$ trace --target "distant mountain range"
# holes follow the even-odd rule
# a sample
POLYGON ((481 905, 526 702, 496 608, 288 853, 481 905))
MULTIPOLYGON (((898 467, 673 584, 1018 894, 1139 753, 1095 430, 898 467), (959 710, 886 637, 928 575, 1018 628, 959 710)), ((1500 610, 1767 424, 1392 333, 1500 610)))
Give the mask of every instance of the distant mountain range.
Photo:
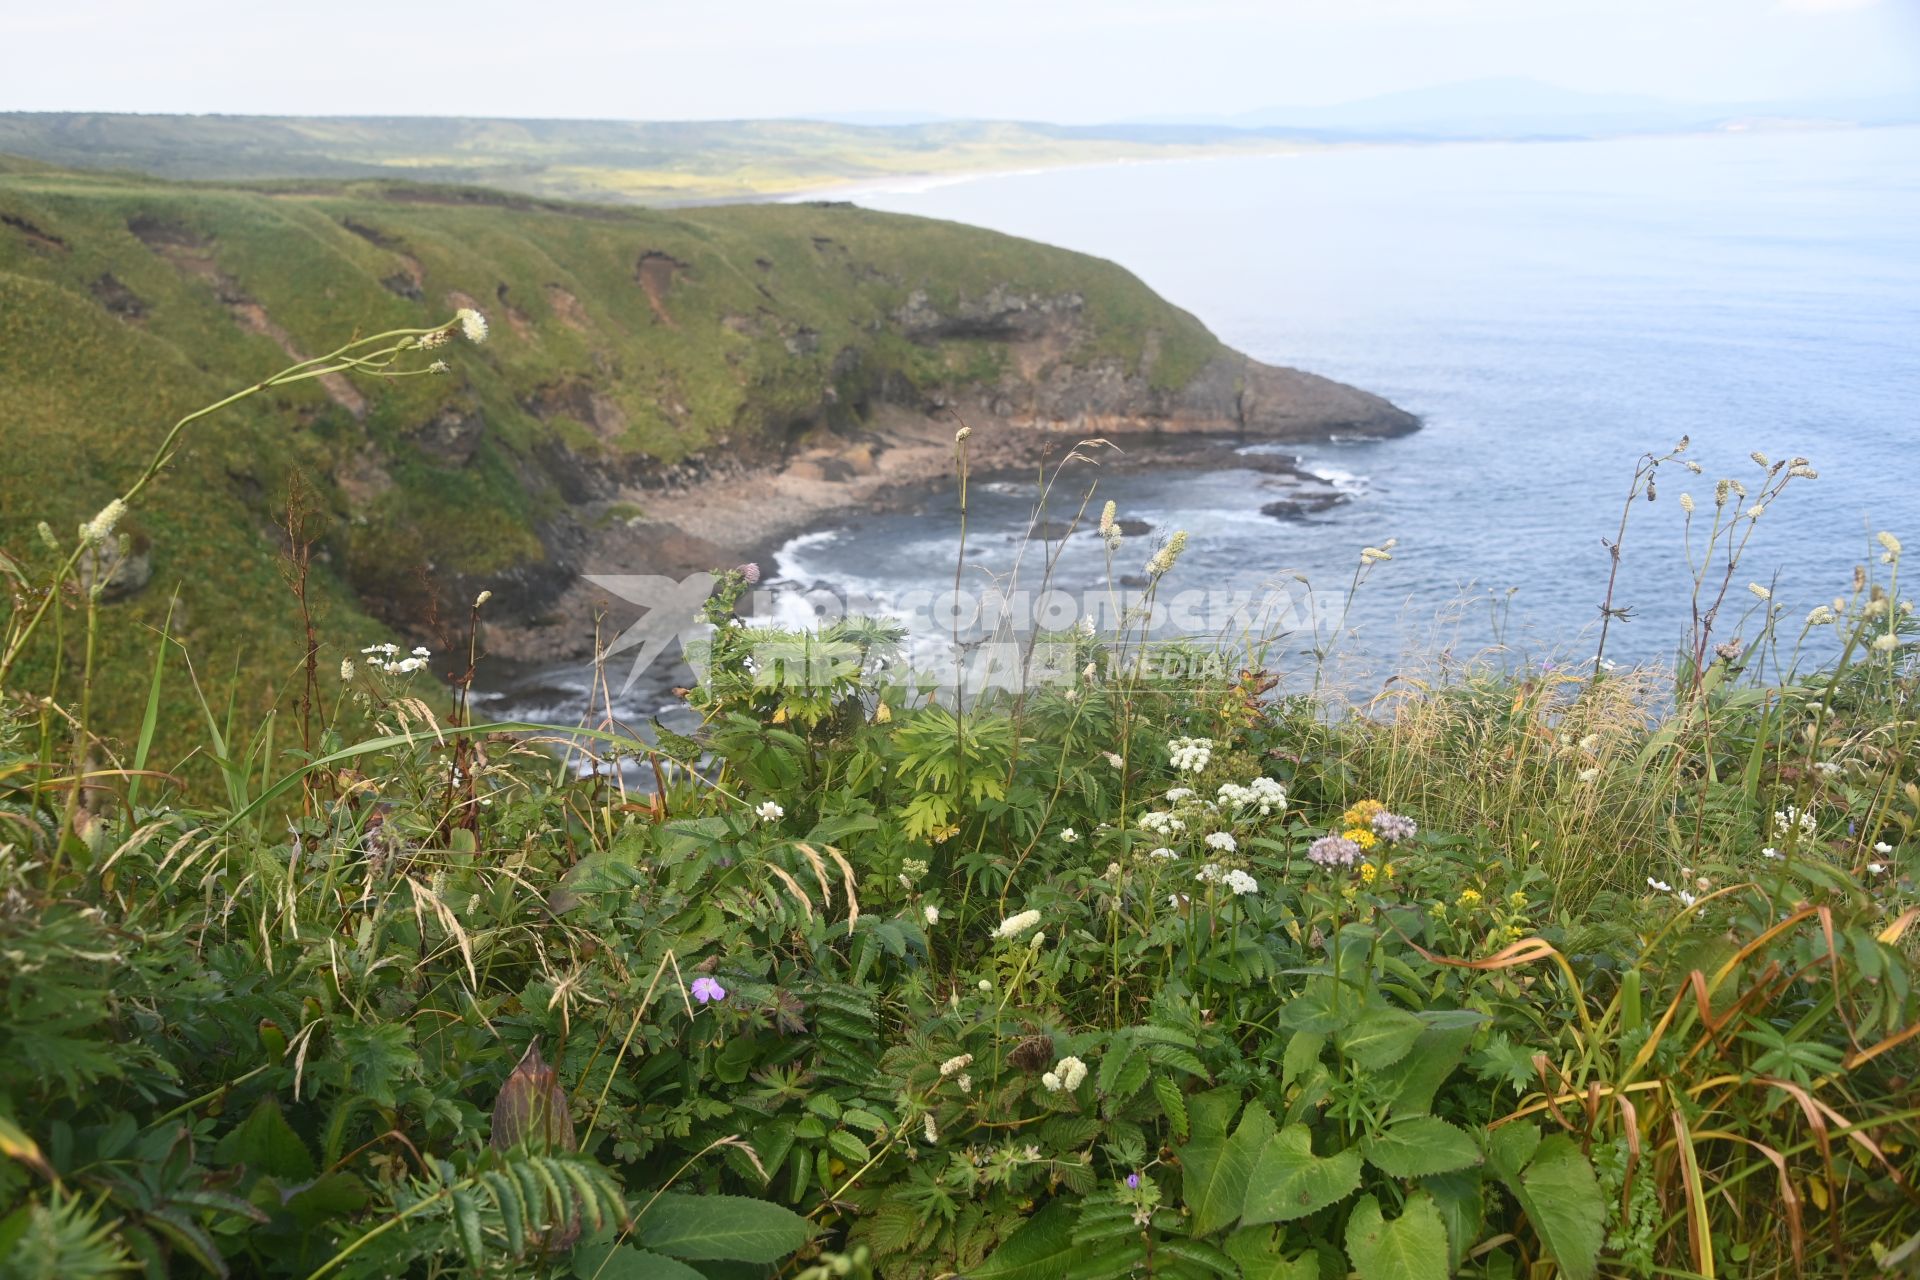
POLYGON ((1879 125, 1920 121, 1920 92, 1849 99, 1774 100, 1721 103, 1686 103, 1644 95, 1574 91, 1523 77, 1483 79, 1402 91, 1326 106, 1276 106, 1230 115, 1193 115, 1148 119, 1142 123, 1222 126, 1255 131, 1303 131, 1325 136, 1388 136, 1444 139, 1478 137, 1579 137, 1716 128, 1754 121, 1879 125))

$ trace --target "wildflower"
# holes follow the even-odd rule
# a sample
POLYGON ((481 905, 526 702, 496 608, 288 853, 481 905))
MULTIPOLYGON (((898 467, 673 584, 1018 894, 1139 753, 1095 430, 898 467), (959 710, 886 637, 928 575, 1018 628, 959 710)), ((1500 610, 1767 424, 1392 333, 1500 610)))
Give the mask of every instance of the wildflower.
POLYGON ((1136 1173, 1130 1173, 1125 1180, 1125 1184, 1129 1190, 1137 1190, 1141 1185, 1141 1177, 1136 1173))
POLYGON ((1363 851, 1370 851, 1378 844, 1378 838, 1369 827, 1355 827, 1342 832, 1343 837, 1357 846, 1363 851))
POLYGON ((351 658, 343 658, 340 665, 340 678, 343 682, 352 680, 355 673, 355 666, 351 658))
POLYGON ((1372 884, 1378 875, 1378 869, 1370 862, 1361 864, 1359 875, 1364 884, 1372 884))
POLYGON ((1258 883, 1248 872, 1235 868, 1226 874, 1225 885, 1236 896, 1250 895, 1258 891, 1258 883))
POLYGON ((1338 835, 1329 835, 1317 839, 1310 845, 1306 856, 1310 861, 1322 866, 1350 866, 1360 857, 1360 847, 1352 841, 1338 835))
POLYGON ((1749 519, 1756 520, 1764 513, 1765 509, 1764 505, 1756 504, 1747 510, 1746 514, 1749 519))
POLYGON ((1068 827, 1061 830, 1059 840, 1064 844, 1071 844, 1077 841, 1079 837, 1073 828, 1068 827))
POLYGON ((1683 464, 1688 471, 1693 474, 1698 475, 1703 473, 1703 467, 1699 463, 1689 460, 1683 464))
POLYGON ((1656 891, 1664 893, 1672 893, 1672 886, 1663 881, 1658 880, 1652 877, 1648 877, 1647 880, 1648 887, 1656 891))
POLYGON ((963 443, 970 438, 972 431, 970 427, 963 426, 956 431, 954 438, 956 444, 963 443))
POLYGON ((929 904, 923 908, 923 915, 925 922, 929 927, 938 924, 940 917, 940 911, 937 906, 929 904))
POLYGON ((1176 911, 1183 911, 1190 901, 1187 895, 1175 893, 1169 895, 1168 901, 1170 908, 1176 911))
POLYGON ((59 541, 48 522, 43 520, 37 523, 37 533, 42 542, 48 549, 56 552, 61 549, 59 541))
POLYGON ((1154 553, 1145 566, 1145 571, 1149 577, 1158 578, 1171 571, 1185 547, 1189 535, 1183 530, 1174 532, 1165 544, 1154 553))
POLYGON ((1417 824, 1410 818, 1389 812, 1383 811, 1374 816, 1369 824, 1373 832, 1381 839, 1391 844, 1400 843, 1410 839, 1417 833, 1417 824))
POLYGON ((1207 847, 1224 852, 1234 852, 1237 848, 1237 842, 1231 833, 1222 831, 1212 833, 1205 837, 1205 843, 1207 847))
POLYGON ((756 816, 760 821, 771 822, 777 821, 784 817, 784 808, 775 801, 769 800, 760 804, 755 811, 756 816))
POLYGON ((1458 906, 1469 908, 1475 907, 1483 903, 1483 896, 1476 890, 1472 888, 1463 889, 1456 900, 1458 906))
POLYGON ((1050 1091, 1075 1092, 1084 1081, 1089 1071, 1082 1060, 1073 1055, 1061 1058, 1053 1070, 1042 1078, 1050 1091), (1047 1084, 1047 1080, 1053 1080, 1052 1084, 1047 1084))
POLYGON ((79 538, 83 545, 99 545, 106 542, 128 511, 122 499, 114 498, 79 530, 79 538))
POLYGON ((1579 782, 1585 784, 1591 783, 1598 779, 1600 772, 1599 767, 1588 767, 1578 771, 1576 777, 1579 782))
POLYGON ((1835 619, 1834 613, 1825 605, 1818 605, 1807 616, 1806 625, 1811 627, 1831 624, 1835 619))
POLYGON ((1867 863, 1867 870, 1872 874, 1879 875, 1885 872, 1887 868, 1885 864, 1877 861, 1867 863))
POLYGON ((1896 647, 1898 643, 1898 638, 1896 634, 1889 632, 1876 637, 1873 641, 1871 646, 1875 651, 1886 652, 1896 647))
POLYGON ((1207 738, 1177 738, 1169 741, 1170 763, 1177 772, 1202 773, 1210 762, 1213 746, 1212 740, 1207 738))
POLYGON ((1890 855, 1893 851, 1893 847, 1885 841, 1875 842, 1872 848, 1874 853, 1881 855, 1890 855))
POLYGON ((1159 847, 1148 852, 1148 857, 1159 860, 1173 860, 1178 856, 1171 848, 1159 847))
POLYGON ((1041 913, 1037 910, 1027 910, 1006 918, 994 929, 993 936, 997 939, 1005 940, 1016 938, 1035 928, 1041 922, 1041 913))
POLYGON ((429 364, 427 371, 434 375, 444 375, 450 373, 450 365, 443 359, 436 359, 429 364))
POLYGON ((1691 908, 1697 900, 1695 895, 1683 889, 1675 891, 1674 895, 1681 903, 1684 908, 1691 908))
POLYGON ((1695 507, 1695 502, 1691 495, 1683 492, 1680 496, 1679 500, 1679 504, 1685 513, 1689 515, 1693 514, 1695 507))
POLYGON ((1755 451, 1750 454, 1750 458, 1760 467, 1764 469, 1770 468, 1772 464, 1770 459, 1763 452, 1755 451))
POLYGON ((1340 825, 1345 828, 1370 826, 1375 815, 1386 811, 1385 806, 1377 799, 1368 798, 1357 802, 1346 809, 1341 816, 1340 825))
POLYGON ((1756 582, 1749 582, 1748 587, 1749 592, 1763 602, 1770 601, 1771 597, 1770 589, 1756 582))
POLYGON ((1516 911, 1522 910, 1529 905, 1529 900, 1526 894, 1520 891, 1516 891, 1509 895, 1508 903, 1511 908, 1516 911))
POLYGON ((445 345, 451 341, 450 328, 443 328, 426 334, 420 337, 417 344, 419 348, 424 350, 435 349, 445 345))
POLYGON ((970 1074, 963 1074, 957 1078, 955 1082, 957 1086, 963 1094, 970 1094, 973 1086, 973 1082, 970 1074))
POLYGON ((1732 486, 1730 480, 1722 479, 1716 482, 1715 493, 1715 501, 1716 507, 1724 506, 1728 500, 1732 486))
POLYGON ((1902 551, 1902 545, 1893 533, 1884 530, 1876 535, 1877 540, 1884 549, 1884 553, 1881 558, 1882 563, 1890 564, 1897 564, 1902 551))
POLYGON ((1124 768, 1125 762, 1124 758, 1119 754, 1112 752, 1102 752, 1103 755, 1109 765, 1116 769, 1124 768))
POLYGON ((1768 860, 1782 860, 1783 856, 1774 847, 1767 847, 1762 849, 1761 854, 1762 858, 1768 860))
POLYGON ((473 603, 473 608, 477 609, 487 604, 491 599, 493 594, 489 588, 478 593, 473 603))
POLYGON ((1817 821, 1811 811, 1802 811, 1791 804, 1774 814, 1774 829, 1776 835, 1785 836, 1797 830, 1803 836, 1811 837, 1817 834, 1817 821))
POLYGON ((992 991, 992 984, 989 979, 983 978, 977 982, 977 988, 981 993, 986 993, 992 991))
POLYGON ((488 335, 488 324, 483 314, 471 308, 461 308, 455 315, 465 338, 476 345, 484 343, 488 335))
POLYGON ((1121 541, 1122 533, 1117 524, 1117 504, 1110 499, 1104 506, 1100 517, 1098 529, 1099 534, 1109 550, 1117 549, 1121 541))
POLYGON ((1794 477, 1812 480, 1818 478, 1818 472, 1808 465, 1800 464, 1791 467, 1788 474, 1794 477))
POLYGON ((926 1112, 923 1117, 923 1135, 926 1142, 930 1145, 938 1144, 938 1130, 933 1112, 926 1112))
POLYGON ((1392 556, 1388 550, 1370 546, 1362 547, 1361 556, 1364 563, 1373 563, 1392 560, 1392 556))
POLYGON ((963 1071, 973 1063, 973 1055, 964 1053, 950 1058, 941 1064, 939 1071, 941 1078, 949 1078, 963 1071))
POLYGON ((1141 829, 1162 836, 1172 836, 1184 830, 1184 821, 1167 811, 1150 811, 1140 817, 1139 824, 1141 829))
POLYGON ((424 646, 416 646, 411 652, 414 657, 427 658, 431 656, 431 650, 424 646))
POLYGON ((1839 774, 1842 770, 1842 766, 1836 762, 1826 761, 1820 761, 1814 763, 1813 768, 1824 775, 1831 776, 1839 774))
POLYGON ((1166 792, 1166 798, 1169 802, 1176 803, 1192 798, 1196 793, 1192 788, 1182 787, 1176 787, 1166 792))
POLYGON ((703 1004, 724 1000, 728 994, 725 988, 714 978, 704 975, 694 979, 691 985, 691 994, 698 1003, 703 1004))

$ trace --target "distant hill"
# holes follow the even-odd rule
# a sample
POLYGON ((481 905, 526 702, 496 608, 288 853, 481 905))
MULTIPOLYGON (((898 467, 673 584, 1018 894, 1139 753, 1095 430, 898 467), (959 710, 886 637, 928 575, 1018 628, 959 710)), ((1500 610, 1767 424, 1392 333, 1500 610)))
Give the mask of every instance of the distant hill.
POLYGON ((1202 152, 1269 152, 1293 145, 1285 138, 1218 125, 1150 124, 1075 127, 1015 122, 969 121, 885 125, 805 121, 641 122, 396 117, 324 118, 0 112, 0 152, 72 167, 128 171, 179 180, 232 181, 375 178, 481 185, 548 198, 660 205, 715 202, 792 194, 846 183, 902 176, 1178 156, 1202 152))

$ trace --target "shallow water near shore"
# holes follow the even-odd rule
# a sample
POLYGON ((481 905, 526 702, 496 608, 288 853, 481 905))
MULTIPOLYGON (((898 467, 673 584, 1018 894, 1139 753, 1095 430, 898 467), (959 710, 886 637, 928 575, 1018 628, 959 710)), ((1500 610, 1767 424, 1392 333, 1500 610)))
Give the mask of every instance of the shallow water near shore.
MULTIPOLYGON (((1761 478, 1748 452, 1809 457, 1821 479, 1796 483, 1765 515, 1716 632, 1718 640, 1758 631, 1745 582, 1767 583, 1792 620, 1845 590, 1880 528, 1920 541, 1920 128, 1406 148, 1387 147, 1064 170, 856 193, 862 205, 982 225, 1115 259, 1255 358, 1317 371, 1384 395, 1424 418, 1424 430, 1404 439, 1279 446, 1339 500, 1299 501, 1312 491, 1249 464, 1202 471, 1081 468, 1055 492, 1049 515, 1069 518, 1088 484, 1099 481, 1088 519, 1108 497, 1148 531, 1123 541, 1115 572, 1132 575, 1173 528, 1191 536, 1171 585, 1199 589, 1255 588, 1304 576, 1323 595, 1344 593, 1363 545, 1399 540, 1356 599, 1342 652, 1389 670, 1403 653, 1470 655, 1498 644, 1515 662, 1590 657, 1612 537, 1636 457, 1689 436, 1707 475, 1664 474, 1658 503, 1634 511, 1616 602, 1633 610, 1608 641, 1613 658, 1663 661, 1685 636, 1689 604, 1679 494, 1711 510, 1714 477, 1761 478)), ((796 589, 819 586, 882 599, 953 586, 959 506, 947 490, 896 511, 851 514, 792 541, 765 567, 796 589)), ((969 523, 969 574, 1005 573, 1032 517, 1033 485, 1000 481, 976 492, 969 523)), ((1098 540, 1083 534, 1059 565, 1060 584, 1073 592, 1099 585, 1107 567, 1098 540)), ((501 707, 562 713, 570 696, 557 687, 538 701, 508 695, 501 707)), ((634 702, 643 715, 658 705, 661 689, 634 702)), ((1275 649, 1281 659, 1305 646, 1298 635, 1275 649)))

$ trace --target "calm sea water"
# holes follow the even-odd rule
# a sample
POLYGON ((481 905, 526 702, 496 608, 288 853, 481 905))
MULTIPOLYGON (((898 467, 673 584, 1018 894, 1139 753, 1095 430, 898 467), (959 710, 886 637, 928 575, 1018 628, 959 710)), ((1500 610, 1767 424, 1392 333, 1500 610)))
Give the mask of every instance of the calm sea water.
MULTIPOLYGON (((1114 259, 1256 358, 1324 373, 1386 395, 1426 420, 1412 438, 1308 447, 1304 461, 1348 492, 1349 500, 1317 516, 1280 520, 1260 513, 1275 498, 1270 478, 1252 471, 1118 476, 1101 485, 1127 515, 1191 533, 1180 585, 1262 584, 1298 570, 1324 589, 1344 587, 1362 545, 1398 537, 1394 561, 1377 568, 1353 611, 1354 645, 1377 652, 1494 642, 1572 657, 1589 646, 1608 567, 1606 550, 1636 458, 1690 435, 1705 478, 1670 472, 1656 504, 1636 510, 1617 599, 1635 611, 1608 643, 1617 656, 1658 659, 1672 653, 1687 628, 1678 496, 1688 489, 1708 512, 1715 475, 1759 479, 1750 451, 1811 458, 1821 478, 1792 488, 1763 518, 1718 635, 1737 633, 1748 579, 1767 583, 1798 614, 1844 589, 1878 529, 1893 529, 1920 553, 1920 129, 1890 129, 1345 151, 1073 169, 859 193, 869 206, 981 225, 1114 259)), ((943 501, 914 517, 866 517, 790 546, 781 566, 795 577, 885 591, 951 584, 954 539, 943 501)), ((974 515, 979 561, 992 570, 1027 519, 1027 499, 1009 492, 974 515)))

